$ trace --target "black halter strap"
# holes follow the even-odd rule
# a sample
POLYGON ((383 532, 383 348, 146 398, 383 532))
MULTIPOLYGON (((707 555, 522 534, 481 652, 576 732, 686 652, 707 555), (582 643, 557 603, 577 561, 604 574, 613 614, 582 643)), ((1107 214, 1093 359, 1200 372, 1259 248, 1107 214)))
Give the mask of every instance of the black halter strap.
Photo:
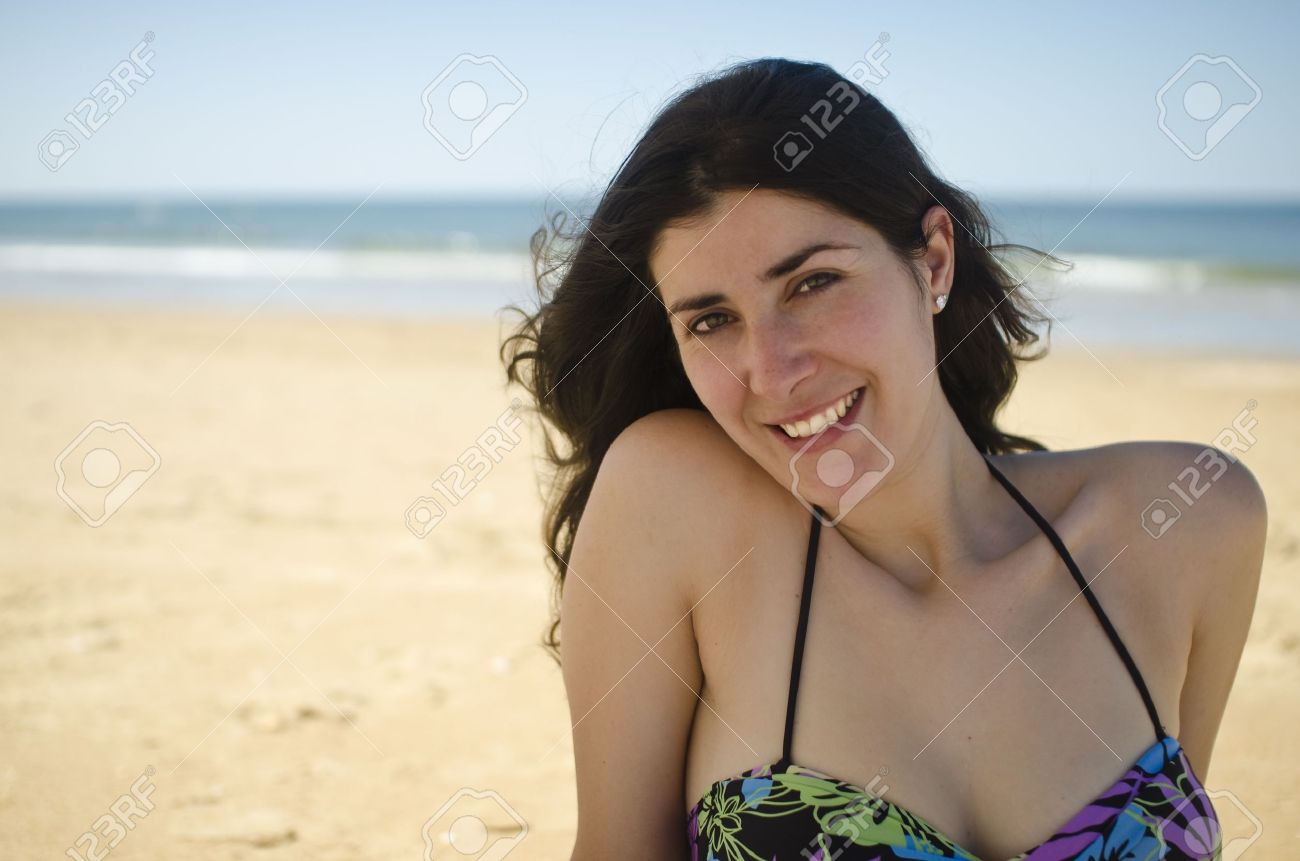
MULTIPOLYGON (((1065 545, 1051 525, 985 455, 984 460, 992 474, 1047 537, 1067 567, 1128 671, 1140 695, 1159 741, 1167 735, 1161 722, 1155 704, 1136 664, 1065 545)), ((799 616, 792 658, 781 761, 777 765, 783 767, 792 763, 792 743, 797 700, 813 588, 822 512, 817 507, 811 519, 799 616)))
POLYGON ((816 509, 811 520, 799 617, 793 654, 787 705, 781 765, 791 764, 791 750, 797 698, 805 640, 810 608, 820 531, 820 509, 816 509))
POLYGON ((1050 524, 1005 476, 997 469, 986 455, 984 460, 992 474, 1042 530, 1066 565, 1099 621, 1138 689, 1155 731, 1157 741, 1163 739, 1166 734, 1151 696, 1135 662, 1063 542, 1050 524))

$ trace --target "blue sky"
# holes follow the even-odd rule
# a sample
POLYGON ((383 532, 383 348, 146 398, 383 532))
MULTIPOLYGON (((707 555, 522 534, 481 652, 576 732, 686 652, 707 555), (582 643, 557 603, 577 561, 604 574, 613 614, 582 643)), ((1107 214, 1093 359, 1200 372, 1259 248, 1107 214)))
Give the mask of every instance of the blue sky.
POLYGON ((844 72, 886 31, 889 76, 874 90, 913 132, 944 176, 980 194, 1099 199, 1117 185, 1115 198, 1300 198, 1300 169, 1294 155, 1300 124, 1300 64, 1293 60, 1300 15, 1295 4, 1170 3, 1098 3, 1052 11, 1043 3, 802 3, 474 3, 258 4, 4 4, 0 24, 0 65, 6 83, 0 137, 0 197, 29 199, 119 196, 186 197, 185 183, 204 195, 362 197, 379 187, 379 195, 535 195, 547 187, 576 194, 607 179, 656 108, 694 76, 737 60, 767 55, 820 60, 844 72), (455 159, 424 129, 421 91, 448 63, 461 53, 496 56, 528 89, 525 103, 466 161, 455 159), (1157 127, 1155 93, 1192 55, 1230 56, 1261 90, 1260 102, 1201 160, 1190 159, 1157 127), (154 75, 54 173, 37 158, 37 146, 148 32, 153 32, 154 75))

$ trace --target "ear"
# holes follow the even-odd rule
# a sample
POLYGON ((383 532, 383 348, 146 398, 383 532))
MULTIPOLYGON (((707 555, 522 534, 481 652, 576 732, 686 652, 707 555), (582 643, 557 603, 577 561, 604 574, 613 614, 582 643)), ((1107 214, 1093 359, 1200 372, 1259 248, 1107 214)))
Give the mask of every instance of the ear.
POLYGON ((923 217, 922 226, 923 233, 928 239, 926 251, 923 258, 923 275, 926 279, 932 305, 939 296, 950 294, 955 270, 955 228, 951 217, 944 207, 937 205, 928 210, 923 217))

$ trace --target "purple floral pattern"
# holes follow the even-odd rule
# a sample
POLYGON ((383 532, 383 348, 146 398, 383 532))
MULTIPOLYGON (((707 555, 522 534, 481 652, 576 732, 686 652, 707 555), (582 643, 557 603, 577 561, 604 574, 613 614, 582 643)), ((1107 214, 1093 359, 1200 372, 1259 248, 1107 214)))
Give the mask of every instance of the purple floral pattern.
MULTIPOLYGON (((944 835, 923 819, 864 790, 803 766, 775 764, 758 767, 713 785, 689 812, 687 831, 693 861, 926 861, 933 859, 982 860, 944 835)), ((1167 734, 1147 749, 1118 781, 1081 810, 1045 842, 1006 861, 1219 861, 1221 853, 1219 826, 1212 804, 1192 769, 1179 742, 1167 734)))

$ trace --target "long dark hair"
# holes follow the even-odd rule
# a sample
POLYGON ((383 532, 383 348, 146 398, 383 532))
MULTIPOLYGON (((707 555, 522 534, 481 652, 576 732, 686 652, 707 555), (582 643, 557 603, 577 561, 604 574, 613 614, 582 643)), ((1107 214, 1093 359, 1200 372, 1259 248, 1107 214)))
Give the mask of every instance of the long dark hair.
MULTIPOLYGON (((933 317, 939 380, 950 405, 978 450, 990 454, 1045 448, 1038 442, 1000 430, 994 418, 1015 385, 1018 360, 1042 357, 1023 350, 1040 339, 1033 326, 1045 322, 992 252, 1013 250, 1041 254, 1020 244, 990 245, 991 225, 974 198, 937 177, 896 117, 881 102, 825 64, 763 58, 733 65, 676 96, 660 111, 622 164, 584 223, 571 225, 568 211, 555 211, 530 240, 539 305, 535 314, 510 306, 524 318, 500 347, 508 382, 521 384, 535 401, 551 471, 544 532, 555 577, 553 607, 557 609, 573 541, 599 466, 612 441, 635 420, 664 408, 703 408, 685 374, 665 309, 654 296, 648 258, 663 228, 709 210, 720 192, 763 187, 821 202, 877 229, 900 260, 916 261, 927 245, 921 218, 933 206, 942 205, 954 220, 955 270, 949 305, 933 317), (777 146, 790 131, 812 132, 806 120, 817 104, 848 95, 849 86, 859 100, 824 137, 804 136, 813 146, 794 167, 777 159, 777 146)), ((558 661, 558 611, 543 640, 558 661)))

